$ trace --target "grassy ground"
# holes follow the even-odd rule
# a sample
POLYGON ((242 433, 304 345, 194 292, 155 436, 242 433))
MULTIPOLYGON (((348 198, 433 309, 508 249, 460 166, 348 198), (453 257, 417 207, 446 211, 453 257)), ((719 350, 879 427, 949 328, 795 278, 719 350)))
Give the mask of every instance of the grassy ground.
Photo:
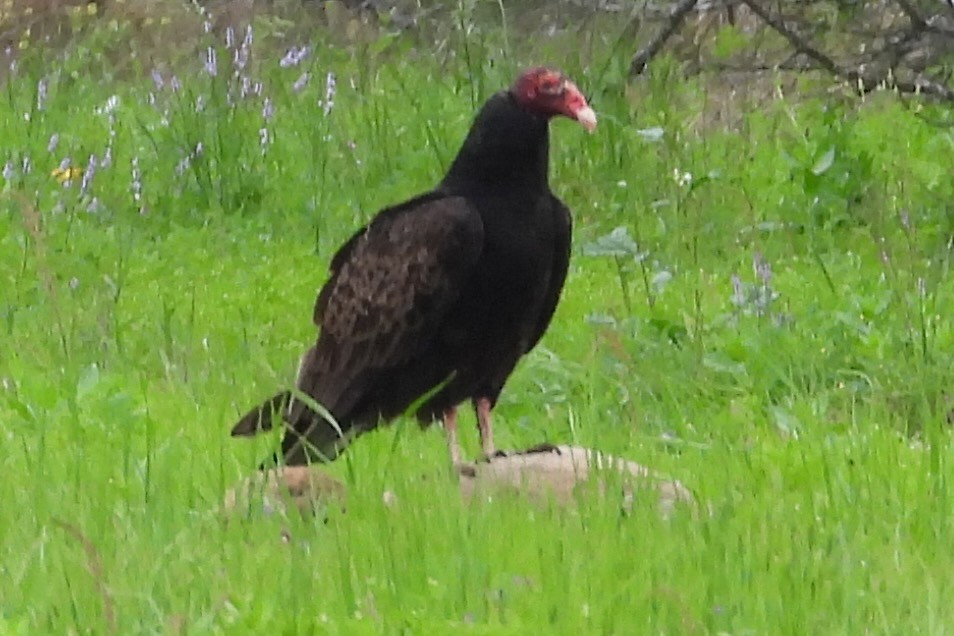
MULTIPOLYGON (((386 62, 318 43, 297 65, 261 52, 240 69, 242 31, 228 50, 218 41, 215 78, 201 69, 162 69, 162 79, 83 81, 81 54, 33 65, 25 58, 4 84, 0 110, 0 187, 0 468, 0 634, 73 633, 792 633, 945 633, 952 625, 949 437, 952 334, 950 272, 953 135, 884 94, 863 103, 706 92, 678 78, 664 61, 623 92, 616 64, 585 63, 560 46, 490 64, 478 50, 440 64, 412 48, 386 62), (332 250, 375 210, 431 186, 449 163, 478 103, 532 59, 559 63, 589 92, 601 119, 594 137, 563 121, 553 125, 552 182, 576 214, 575 249, 565 296, 546 340, 517 369, 496 411, 498 445, 513 448, 547 440, 596 446, 677 476, 711 507, 711 517, 658 519, 647 499, 628 517, 601 501, 584 501, 573 511, 544 510, 505 500, 465 510, 454 494, 439 430, 421 431, 407 422, 364 437, 331 470, 350 486, 349 511, 323 522, 269 517, 227 524, 210 512, 276 441, 230 441, 227 430, 240 412, 292 378, 298 356, 314 336, 309 312, 332 250), (712 124, 727 107, 737 113, 730 128, 712 124), (380 503, 385 488, 398 494, 396 509, 380 503)), ((476 453, 476 433, 463 438, 476 453)))

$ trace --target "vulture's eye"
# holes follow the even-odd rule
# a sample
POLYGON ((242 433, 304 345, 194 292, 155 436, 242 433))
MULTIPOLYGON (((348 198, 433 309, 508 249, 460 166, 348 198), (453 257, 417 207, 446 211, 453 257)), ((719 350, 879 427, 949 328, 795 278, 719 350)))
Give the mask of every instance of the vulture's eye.
POLYGON ((561 93, 563 89, 563 83, 560 79, 550 76, 541 79, 539 86, 539 92, 546 95, 557 95, 561 93))

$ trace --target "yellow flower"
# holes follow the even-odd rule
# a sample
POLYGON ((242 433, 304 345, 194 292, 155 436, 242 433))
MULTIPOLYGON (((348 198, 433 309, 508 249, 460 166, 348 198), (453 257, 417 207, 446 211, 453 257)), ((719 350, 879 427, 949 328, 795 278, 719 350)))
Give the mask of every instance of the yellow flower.
POLYGON ((56 168, 51 172, 51 176, 57 180, 60 184, 65 185, 71 182, 76 178, 81 176, 82 172, 81 168, 73 166, 70 166, 66 168, 56 168))

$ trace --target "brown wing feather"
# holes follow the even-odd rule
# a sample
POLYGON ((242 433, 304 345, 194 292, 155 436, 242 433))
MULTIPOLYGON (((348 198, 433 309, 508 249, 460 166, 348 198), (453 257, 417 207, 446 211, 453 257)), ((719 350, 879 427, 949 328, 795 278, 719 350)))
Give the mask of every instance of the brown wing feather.
MULTIPOLYGON (((303 360, 297 387, 335 415, 341 428, 347 432, 351 411, 373 386, 380 373, 405 363, 424 349, 463 286, 483 247, 483 228, 479 215, 465 199, 456 197, 428 197, 380 213, 368 227, 351 238, 332 260, 332 276, 317 296, 314 317, 321 330, 316 345, 303 360)), ((341 437, 328 426, 317 426, 310 408, 295 400, 286 416, 296 438, 304 437, 330 459, 341 450, 328 446, 341 437)))

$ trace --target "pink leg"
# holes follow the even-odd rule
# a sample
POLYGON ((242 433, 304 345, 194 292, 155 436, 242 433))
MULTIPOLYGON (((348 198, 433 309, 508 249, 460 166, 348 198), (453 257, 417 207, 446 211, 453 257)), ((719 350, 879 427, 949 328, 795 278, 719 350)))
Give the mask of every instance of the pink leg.
POLYGON ((484 456, 488 458, 493 457, 496 451, 493 439, 491 417, 491 401, 487 398, 478 398, 475 402, 475 406, 478 422, 478 427, 481 444, 481 448, 484 456))
POLYGON ((457 426, 456 407, 451 407, 444 412, 443 417, 443 427, 445 432, 448 449, 452 463, 455 466, 460 463, 460 452, 457 437, 457 426))

